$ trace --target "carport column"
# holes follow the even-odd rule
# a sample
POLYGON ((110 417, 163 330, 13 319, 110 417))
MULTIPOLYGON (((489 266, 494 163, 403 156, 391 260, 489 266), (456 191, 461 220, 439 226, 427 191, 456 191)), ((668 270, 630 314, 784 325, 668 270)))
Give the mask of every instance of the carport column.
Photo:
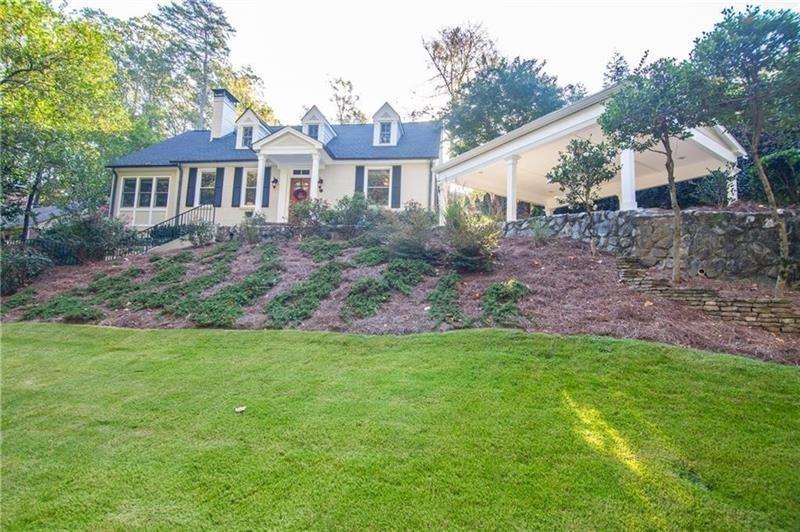
POLYGON ((738 200, 738 184, 736 174, 732 171, 728 178, 727 187, 727 199, 729 204, 734 202, 738 200))
POLYGON ((257 176, 256 191, 256 199, 254 208, 254 212, 258 213, 261 209, 262 202, 263 196, 263 184, 265 172, 266 162, 266 156, 259 154, 258 157, 257 176))
POLYGON ((310 181, 310 197, 312 200, 317 198, 319 193, 318 189, 319 177, 319 153, 312 153, 312 161, 310 181))
POLYGON ((448 196, 448 188, 446 179, 440 179, 436 177, 438 201, 438 221, 440 226, 445 225, 445 213, 447 208, 448 196))
POLYGON ((636 194, 635 171, 635 152, 631 149, 626 149, 621 152, 620 158, 621 186, 619 206, 619 211, 633 210, 637 209, 636 194))
POLYGON ((506 207, 506 221, 509 222, 516 221, 517 217, 517 163, 519 159, 518 155, 513 155, 506 159, 507 166, 506 207))

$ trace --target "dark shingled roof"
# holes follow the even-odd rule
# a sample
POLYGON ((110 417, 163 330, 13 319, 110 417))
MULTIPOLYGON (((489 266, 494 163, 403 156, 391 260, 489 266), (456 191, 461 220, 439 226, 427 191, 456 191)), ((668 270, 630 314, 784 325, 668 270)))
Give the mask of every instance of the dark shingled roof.
MULTIPOLYGON (((396 146, 373 146, 373 124, 332 125, 337 134, 325 147, 329 155, 335 159, 438 159, 441 129, 440 122, 403 123, 404 132, 396 146)), ((210 133, 207 129, 186 132, 113 161, 107 166, 116 167, 171 166, 177 163, 257 161, 256 155, 251 149, 235 149, 235 133, 230 133, 218 139, 210 140, 210 133)), ((283 128, 277 126, 269 126, 274 133, 283 128)), ((299 126, 289 126, 299 130, 299 126)))

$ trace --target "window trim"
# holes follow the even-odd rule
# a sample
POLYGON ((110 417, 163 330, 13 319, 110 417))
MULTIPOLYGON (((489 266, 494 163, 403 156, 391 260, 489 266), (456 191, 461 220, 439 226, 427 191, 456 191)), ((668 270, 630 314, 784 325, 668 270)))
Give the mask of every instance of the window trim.
POLYGON ((255 128, 251 125, 243 125, 241 128, 241 136, 240 145, 244 148, 251 148, 252 144, 254 140, 254 132, 255 128), (250 133, 250 143, 245 142, 245 132, 249 127, 250 133))
POLYGON ((386 205, 373 204, 379 206, 382 208, 393 209, 391 206, 391 195, 393 180, 392 166, 365 166, 364 171, 364 187, 363 194, 369 204, 370 202, 368 193, 369 189, 369 174, 370 170, 384 170, 388 171, 389 177, 388 190, 389 194, 388 195, 386 205))
POLYGON ((306 135, 316 140, 320 140, 319 138, 320 128, 320 124, 316 122, 312 122, 314 123, 310 123, 306 124, 306 135), (317 131, 316 135, 311 135, 311 128, 314 127, 318 130, 317 131))
POLYGON ((240 193, 240 208, 245 209, 251 209, 255 208, 258 197, 258 167, 248 168, 243 168, 242 183, 240 193), (246 191, 248 188, 252 188, 256 190, 256 195, 254 199, 253 204, 250 205, 246 204, 246 191), (247 178, 248 172, 254 172, 256 180, 256 183, 254 187, 247 187, 247 178))
POLYGON ((149 226, 153 225, 153 213, 168 212, 170 196, 172 192, 172 177, 168 175, 132 175, 130 176, 122 176, 123 185, 120 189, 119 197, 116 200, 117 208, 115 212, 118 214, 124 212, 131 215, 131 225, 136 227, 149 226), (138 207, 141 179, 153 179, 153 188, 151 192, 151 199, 149 207, 138 207), (158 207, 154 206, 155 202, 156 186, 159 179, 168 181, 167 198, 167 204, 163 207, 158 207), (129 207, 122 206, 122 202, 125 180, 134 180, 136 184, 134 192, 134 205, 129 207), (136 224, 136 215, 141 212, 148 213, 147 218, 147 223, 143 224, 136 224))
POLYGON ((118 213, 120 209, 130 209, 134 210, 138 207, 136 207, 138 195, 139 179, 138 177, 123 177, 118 206, 118 213), (129 206, 123 206, 122 202, 125 194, 125 181, 134 181, 133 194, 133 204, 129 206))
POLYGON ((378 121, 378 145, 392 145, 393 129, 393 121, 378 121), (384 142, 382 137, 383 133, 383 129, 384 125, 388 126, 388 139, 384 142))
MULTIPOLYGON (((195 197, 194 206, 201 206, 200 201, 202 185, 202 173, 207 172, 213 174, 214 178, 214 190, 216 186, 216 168, 198 168, 197 173, 197 180, 195 188, 195 197)), ((212 201, 210 204, 213 206, 214 202, 212 197, 212 201)))

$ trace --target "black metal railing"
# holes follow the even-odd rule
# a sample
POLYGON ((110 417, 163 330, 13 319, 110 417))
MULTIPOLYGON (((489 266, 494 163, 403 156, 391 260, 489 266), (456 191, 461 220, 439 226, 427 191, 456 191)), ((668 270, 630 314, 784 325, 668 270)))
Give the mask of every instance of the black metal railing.
POLYGON ((79 258, 74 245, 68 242, 47 238, 29 238, 24 241, 16 239, 12 240, 3 240, 2 245, 3 251, 21 250, 26 248, 36 250, 50 258, 55 265, 74 265, 80 262, 79 258))
POLYGON ((206 204, 195 207, 140 231, 136 235, 135 239, 128 245, 105 259, 110 260, 126 256, 140 254, 188 234, 194 226, 203 223, 215 223, 215 206, 206 204))

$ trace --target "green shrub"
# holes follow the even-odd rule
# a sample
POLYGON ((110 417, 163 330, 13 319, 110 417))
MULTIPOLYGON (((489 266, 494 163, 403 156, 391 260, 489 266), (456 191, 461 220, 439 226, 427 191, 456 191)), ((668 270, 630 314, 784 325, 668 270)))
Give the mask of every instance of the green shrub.
POLYGON ((30 283, 48 268, 52 266, 52 261, 44 254, 36 250, 26 247, 3 249, 0 255, 0 295, 10 295, 20 288, 30 283))
POLYGON ((318 234, 321 230, 323 223, 329 216, 328 212, 329 210, 327 203, 319 199, 300 201, 291 206, 289 216, 289 222, 296 233, 303 234, 318 234))
POLYGON ((2 305, 0 308, 0 314, 4 314, 9 311, 14 309, 31 305, 35 301, 35 297, 37 293, 35 289, 30 287, 22 290, 9 297, 2 298, 2 305))
POLYGON ((274 327, 282 327, 298 324, 312 316, 323 300, 329 296, 331 292, 341 284, 342 278, 342 271, 348 266, 338 262, 329 262, 312 273, 306 281, 296 284, 286 291, 278 295, 267 304, 265 310, 274 327))
POLYGON ((186 227, 184 234, 181 236, 181 240, 190 242, 195 247, 205 246, 214 242, 216 237, 217 229, 214 223, 206 221, 202 221, 186 227))
POLYGON ((516 280, 512 279, 501 283, 493 283, 486 289, 482 297, 482 315, 485 320, 490 320, 499 325, 519 325, 521 315, 517 303, 529 290, 525 285, 516 280))
POLYGON ((245 217, 239 226, 239 235, 242 240, 247 243, 254 244, 261 242, 262 238, 262 230, 267 224, 266 218, 259 213, 253 213, 253 215, 249 217, 245 217))
POLYGON ((465 323, 465 316, 459 304, 458 282, 460 281, 460 277, 457 272, 451 271, 442 276, 435 287, 428 296, 428 300, 430 303, 428 314, 431 320, 435 322, 437 326, 443 323, 448 323, 454 325, 459 325, 465 323))
POLYGON ((82 295, 91 296, 90 301, 92 303, 105 305, 110 308, 121 308, 125 306, 130 299, 131 294, 140 289, 139 285, 133 283, 132 279, 140 276, 145 272, 140 268, 132 268, 116 276, 98 275, 85 289, 78 291, 73 291, 73 295, 82 295))
POLYGON ((391 287, 381 278, 367 277, 357 281, 351 286, 339 316, 345 321, 369 317, 375 315, 382 305, 390 299, 391 291, 391 287))
POLYGON ((106 256, 113 255, 128 248, 138 241, 138 232, 128 227, 121 220, 108 217, 99 210, 87 213, 66 215, 59 218, 50 226, 41 232, 40 239, 56 241, 70 247, 78 259, 82 262, 89 260, 103 260, 106 256))
POLYGON ((298 246, 301 253, 318 263, 333 259, 339 256, 348 246, 344 243, 333 242, 316 236, 312 236, 303 240, 298 246))
POLYGON ((279 249, 273 242, 262 247, 261 263, 258 269, 237 283, 226 287, 198 304, 197 309, 192 315, 192 321, 198 325, 205 327, 230 327, 243 315, 243 307, 251 303, 261 296, 280 281, 279 262, 279 249))
POLYGON ((423 275, 429 275, 433 273, 433 268, 424 261, 413 259, 394 259, 389 264, 383 275, 384 280, 389 287, 399 291, 407 295, 421 282, 423 275))
POLYGON ((441 250, 434 247, 432 243, 433 230, 436 224, 435 216, 433 212, 423 208, 417 202, 409 202, 403 211, 398 214, 387 237, 387 248, 395 257, 432 261, 437 260, 441 255, 441 250))
POLYGON ((447 206, 445 213, 445 240, 449 248, 448 261, 452 267, 458 271, 487 271, 492 268, 494 257, 499 246, 500 230, 496 222, 490 218, 477 212, 470 210, 460 201, 451 201, 447 206))
POLYGON ((352 262, 357 265, 362 266, 372 266, 380 264, 386 261, 388 257, 386 250, 377 246, 372 246, 364 249, 353 257, 352 262))
POLYGON ((76 297, 62 294, 54 297, 45 303, 31 307, 25 311, 23 318, 27 320, 36 319, 47 319, 60 318, 65 322, 81 323, 97 321, 103 317, 103 313, 98 309, 90 305, 76 297))

